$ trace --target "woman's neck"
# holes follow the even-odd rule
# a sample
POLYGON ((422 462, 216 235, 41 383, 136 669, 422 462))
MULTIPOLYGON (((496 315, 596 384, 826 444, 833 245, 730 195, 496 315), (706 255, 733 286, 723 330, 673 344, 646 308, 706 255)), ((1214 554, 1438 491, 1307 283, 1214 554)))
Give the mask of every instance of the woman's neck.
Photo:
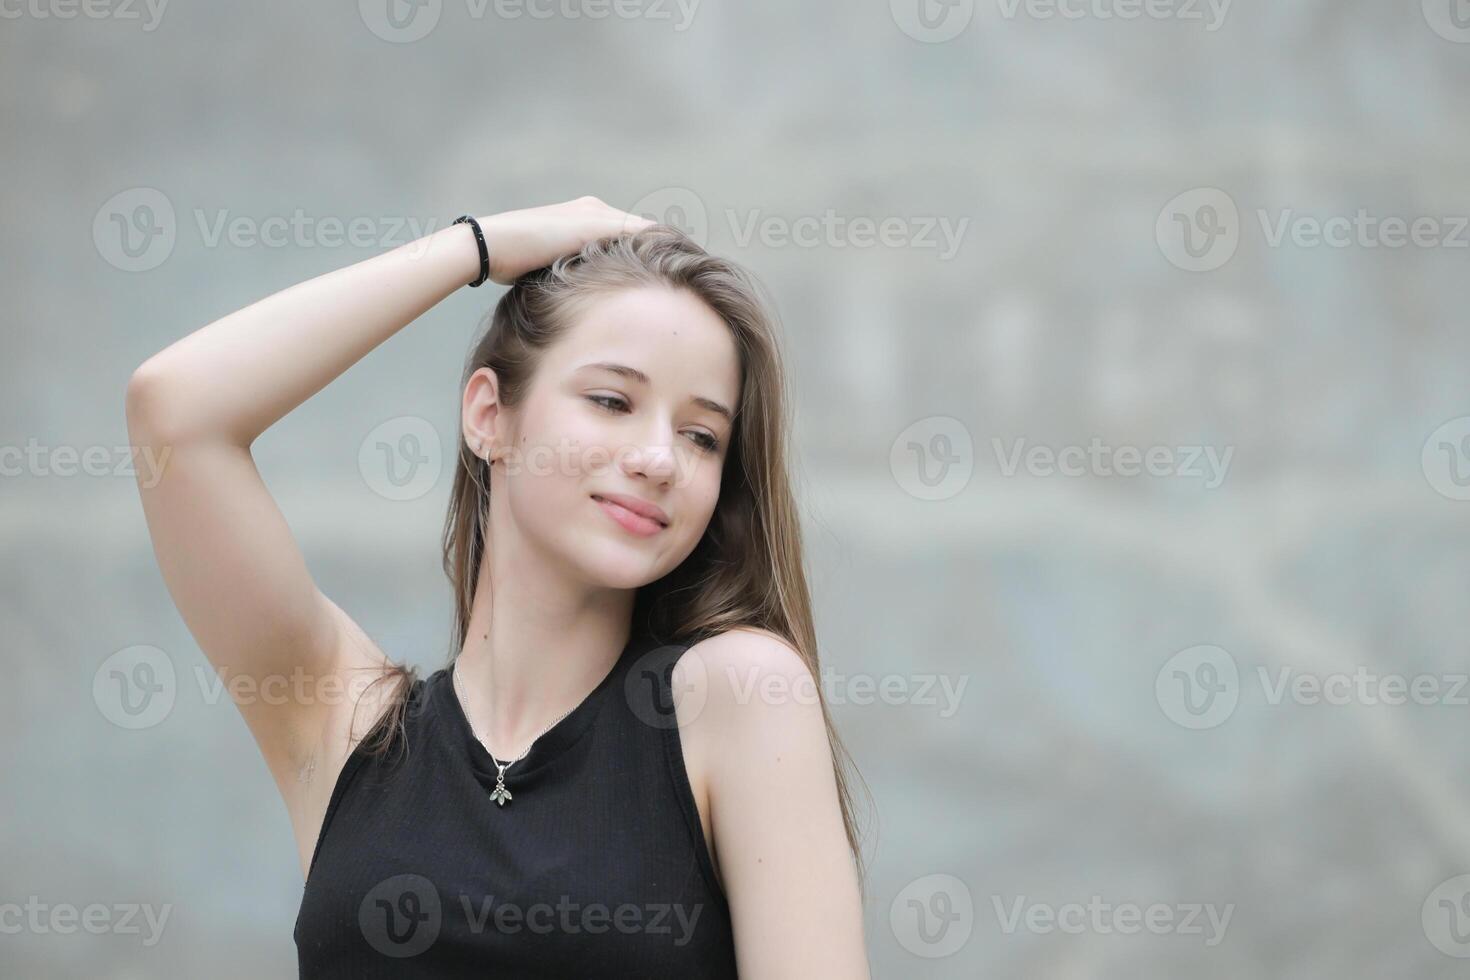
POLYGON ((632 590, 587 589, 530 560, 517 563, 514 574, 505 574, 488 552, 481 566, 464 643, 454 667, 467 699, 464 709, 472 726, 497 759, 515 758, 552 721, 584 700, 612 668, 627 643, 636 593, 632 590))

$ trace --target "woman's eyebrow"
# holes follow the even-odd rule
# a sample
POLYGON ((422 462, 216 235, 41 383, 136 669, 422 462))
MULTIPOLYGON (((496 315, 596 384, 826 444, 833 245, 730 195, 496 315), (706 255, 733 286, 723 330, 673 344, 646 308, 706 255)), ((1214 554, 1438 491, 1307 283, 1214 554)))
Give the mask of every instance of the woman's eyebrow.
MULTIPOLYGON (((650 384, 651 380, 644 372, 630 366, 609 362, 596 362, 583 365, 577 370, 603 370, 624 377, 644 385, 650 384)), ((733 422, 733 412, 720 402, 701 396, 692 396, 691 401, 717 414, 721 415, 728 421, 733 422)))

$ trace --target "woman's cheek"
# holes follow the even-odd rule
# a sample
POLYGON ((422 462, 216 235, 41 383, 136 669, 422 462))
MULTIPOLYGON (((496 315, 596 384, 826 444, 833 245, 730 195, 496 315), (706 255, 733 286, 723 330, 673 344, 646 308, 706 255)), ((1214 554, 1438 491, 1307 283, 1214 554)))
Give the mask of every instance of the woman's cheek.
POLYGON ((694 497, 695 503, 694 510, 699 516, 698 525, 701 537, 713 514, 718 501, 720 486, 720 470, 716 465, 702 470, 697 484, 698 492, 694 497))

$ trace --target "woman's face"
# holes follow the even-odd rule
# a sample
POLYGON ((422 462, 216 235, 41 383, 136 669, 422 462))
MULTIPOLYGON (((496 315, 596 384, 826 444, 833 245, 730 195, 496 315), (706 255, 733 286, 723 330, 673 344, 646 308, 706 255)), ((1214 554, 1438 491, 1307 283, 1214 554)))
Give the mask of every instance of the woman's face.
POLYGON ((729 326, 696 296, 684 290, 645 286, 590 298, 565 335, 545 351, 525 401, 507 418, 503 408, 494 424, 493 446, 502 457, 492 475, 492 507, 497 494, 508 510, 516 540, 555 558, 591 585, 633 589, 663 577, 686 559, 704 535, 718 499, 723 465, 731 448, 732 414, 740 399, 738 352, 729 326), (654 520, 635 513, 640 507, 654 510, 654 520))

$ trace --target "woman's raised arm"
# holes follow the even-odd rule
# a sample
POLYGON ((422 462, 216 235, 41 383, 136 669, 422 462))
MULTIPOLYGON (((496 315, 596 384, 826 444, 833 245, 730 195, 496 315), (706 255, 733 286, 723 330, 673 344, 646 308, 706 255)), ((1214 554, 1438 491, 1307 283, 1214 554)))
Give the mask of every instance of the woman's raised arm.
MULTIPOLYGON (((461 222, 405 245, 282 290, 187 335, 142 363, 131 376, 124 403, 131 442, 152 449, 162 471, 139 475, 139 487, 150 536, 166 584, 192 635, 224 681, 244 676, 261 695, 237 703, 296 819, 301 769, 320 756, 340 761, 353 735, 346 730, 353 699, 326 695, 390 662, 343 612, 317 589, 285 520, 254 465, 249 447, 261 433, 399 330, 480 274, 479 252, 471 226, 461 222), (291 696, 264 697, 269 682, 291 696)), ((502 284, 592 240, 649 224, 590 197, 480 219, 491 260, 491 279, 502 284)))

